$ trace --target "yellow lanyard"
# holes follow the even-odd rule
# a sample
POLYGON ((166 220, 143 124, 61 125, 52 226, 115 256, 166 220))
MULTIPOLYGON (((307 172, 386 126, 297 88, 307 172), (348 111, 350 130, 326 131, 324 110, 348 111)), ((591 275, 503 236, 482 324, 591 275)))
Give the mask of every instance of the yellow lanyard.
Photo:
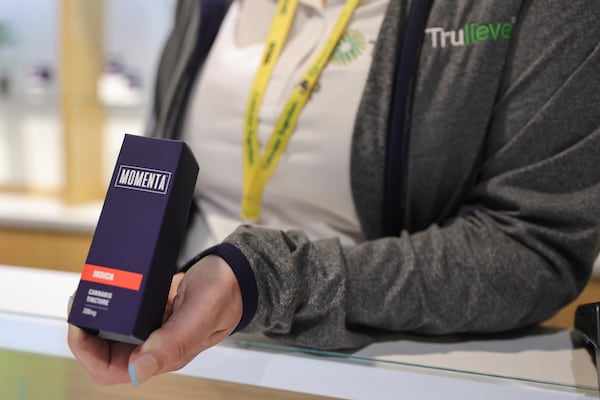
POLYGON ((242 217, 247 220, 259 220, 263 192, 286 148, 301 111, 315 86, 318 79, 346 28, 351 17, 360 0, 347 0, 331 34, 288 99, 262 154, 259 154, 260 150, 257 135, 259 110, 272 72, 286 40, 295 15, 298 0, 279 0, 274 18, 248 100, 244 124, 243 147, 243 184, 242 217))

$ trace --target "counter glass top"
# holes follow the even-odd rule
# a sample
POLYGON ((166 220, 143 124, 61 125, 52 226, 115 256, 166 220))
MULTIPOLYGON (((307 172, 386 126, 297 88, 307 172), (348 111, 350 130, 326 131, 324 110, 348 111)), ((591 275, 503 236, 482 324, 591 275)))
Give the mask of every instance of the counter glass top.
POLYGON ((598 398, 596 371, 592 357, 578 337, 570 331, 541 328, 495 336, 429 337, 396 335, 384 338, 362 349, 350 352, 327 352, 295 347, 272 341, 262 336, 237 334, 201 354, 180 371, 152 379, 132 392, 132 385, 119 385, 111 389, 95 385, 71 355, 66 342, 66 310, 68 297, 77 285, 79 274, 0 266, 0 389, 9 388, 15 399, 43 398, 33 395, 37 390, 56 391, 58 397, 42 397, 67 399, 86 398, 79 393, 98 393, 98 398, 165 398, 154 396, 162 386, 173 387, 173 393, 185 397, 186 389, 183 382, 191 382, 189 391, 245 393, 244 398, 269 397, 272 390, 276 398, 296 398, 301 395, 343 398, 398 398, 400 393, 410 393, 410 398, 521 398, 526 399, 598 398), (143 397, 132 397, 127 393, 153 393, 143 397))

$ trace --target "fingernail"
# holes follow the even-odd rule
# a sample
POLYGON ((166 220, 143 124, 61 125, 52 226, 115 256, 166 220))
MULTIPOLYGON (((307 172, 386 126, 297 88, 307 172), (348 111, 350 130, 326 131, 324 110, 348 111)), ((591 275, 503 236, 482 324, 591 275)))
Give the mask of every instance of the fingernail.
POLYGON ((74 300, 73 296, 69 296, 67 308, 67 314, 70 314, 71 312, 74 300))
POLYGON ((134 387, 138 387, 140 383, 137 377, 137 376, 134 363, 132 363, 128 366, 128 370, 131 381, 134 387))
POLYGON ((132 384, 136 387, 153 376, 158 372, 158 364, 154 356, 150 354, 145 354, 140 357, 133 363, 129 364, 128 370, 131 380, 132 384))

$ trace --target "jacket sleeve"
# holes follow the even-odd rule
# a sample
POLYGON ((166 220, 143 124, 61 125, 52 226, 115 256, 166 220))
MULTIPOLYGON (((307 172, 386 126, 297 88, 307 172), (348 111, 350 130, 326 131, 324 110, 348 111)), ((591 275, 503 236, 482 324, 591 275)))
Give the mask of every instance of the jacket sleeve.
POLYGON ((176 94, 177 84, 180 80, 186 66, 195 46, 198 17, 200 13, 199 9, 200 1, 178 0, 175 5, 175 11, 173 17, 172 27, 163 46, 156 73, 154 89, 153 106, 151 120, 148 125, 146 134, 150 136, 165 137, 173 137, 174 132, 167 132, 168 105, 174 102, 173 98, 176 94))
POLYGON ((297 345, 333 349, 360 347, 373 340, 372 332, 394 331, 433 334, 498 332, 533 324, 546 319, 576 297, 590 277, 592 266, 600 246, 600 10, 586 1, 564 13, 545 2, 528 2, 520 16, 489 130, 480 170, 462 204, 452 216, 414 232, 404 231, 400 236, 370 240, 354 247, 344 247, 335 239, 311 241, 300 231, 286 232, 243 226, 225 240, 243 252, 254 273, 258 290, 258 306, 248 328, 297 345))

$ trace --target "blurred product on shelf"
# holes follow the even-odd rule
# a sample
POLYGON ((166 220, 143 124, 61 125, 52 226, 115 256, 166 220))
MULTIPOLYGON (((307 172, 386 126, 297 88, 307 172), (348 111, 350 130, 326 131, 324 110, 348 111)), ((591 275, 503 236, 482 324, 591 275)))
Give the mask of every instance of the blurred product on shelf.
POLYGON ((111 107, 136 106, 141 104, 142 95, 141 88, 141 80, 137 74, 133 72, 121 61, 115 57, 110 57, 106 63, 104 71, 98 81, 98 88, 97 86, 99 100, 104 106, 111 107))

